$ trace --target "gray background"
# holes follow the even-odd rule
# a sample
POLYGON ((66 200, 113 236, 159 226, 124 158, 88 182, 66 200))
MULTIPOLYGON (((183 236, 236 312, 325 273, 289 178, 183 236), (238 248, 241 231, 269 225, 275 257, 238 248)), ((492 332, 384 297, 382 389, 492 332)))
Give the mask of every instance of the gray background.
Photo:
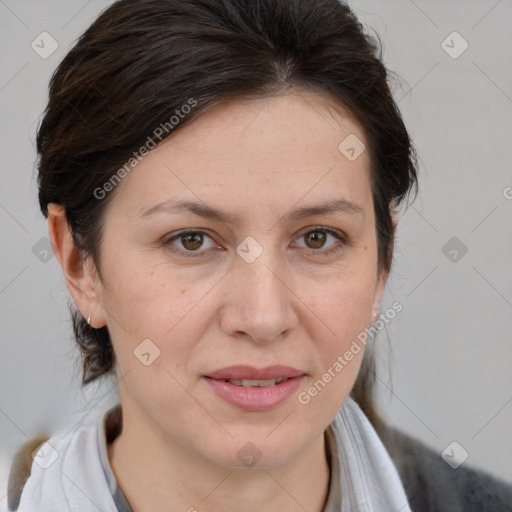
MULTIPOLYGON (((510 270, 512 250, 512 150, 511 135, 512 99, 512 2, 508 1, 350 1, 360 20, 378 32, 384 44, 384 62, 404 79, 393 90, 420 157, 420 193, 415 203, 400 216, 393 271, 382 304, 382 312, 398 300, 404 308, 379 336, 379 403, 387 420, 440 451, 455 440, 470 454, 466 464, 477 465, 512 481, 512 274, 510 270), (470 46, 456 59, 446 53, 441 43, 456 30, 470 46)), ((91 420, 116 400, 116 391, 110 382, 80 390, 79 371, 67 310, 68 293, 58 264, 50 252, 45 256, 47 226, 36 205, 34 134, 47 97, 47 84, 52 72, 75 40, 109 1, 29 1, 0 0, 0 93, 1 153, 0 223, 2 239, 0 277, 1 338, 0 380, 0 510, 6 509, 5 482, 9 463, 17 447, 37 432, 91 420), (44 60, 30 46, 44 30, 58 42, 58 49, 44 60)), ((462 48, 460 39, 447 38, 452 53, 462 48)))

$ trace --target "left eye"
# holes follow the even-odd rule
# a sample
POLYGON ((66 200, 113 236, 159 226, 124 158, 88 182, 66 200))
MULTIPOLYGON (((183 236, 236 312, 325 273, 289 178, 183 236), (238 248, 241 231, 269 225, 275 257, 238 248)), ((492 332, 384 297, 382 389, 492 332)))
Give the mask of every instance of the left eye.
POLYGON ((331 230, 323 228, 316 228, 305 233, 300 236, 298 240, 304 240, 306 245, 295 244, 304 247, 309 249, 316 250, 320 249, 329 250, 338 244, 342 239, 341 235, 331 230), (326 243, 330 238, 332 241, 326 248, 326 243))

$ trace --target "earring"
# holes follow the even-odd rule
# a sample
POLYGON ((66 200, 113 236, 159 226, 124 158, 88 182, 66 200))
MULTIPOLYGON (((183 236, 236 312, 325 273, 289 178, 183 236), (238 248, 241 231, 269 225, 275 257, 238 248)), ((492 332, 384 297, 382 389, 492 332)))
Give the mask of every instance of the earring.
POLYGON ((90 314, 87 320, 87 324, 90 325, 91 316, 90 314))
POLYGON ((378 303, 374 303, 373 308, 372 316, 374 320, 376 319, 379 314, 380 310, 380 304, 377 302, 378 303))

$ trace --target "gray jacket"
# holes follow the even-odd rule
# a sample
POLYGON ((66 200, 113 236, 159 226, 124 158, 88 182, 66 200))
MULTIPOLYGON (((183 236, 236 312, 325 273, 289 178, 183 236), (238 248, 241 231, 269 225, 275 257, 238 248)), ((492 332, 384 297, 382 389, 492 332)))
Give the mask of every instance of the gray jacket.
POLYGON ((453 470, 441 457, 438 453, 419 441, 385 424, 382 420, 374 418, 372 422, 374 427, 396 466, 408 498, 411 509, 415 512, 512 512, 512 485, 481 470, 465 465, 453 470))

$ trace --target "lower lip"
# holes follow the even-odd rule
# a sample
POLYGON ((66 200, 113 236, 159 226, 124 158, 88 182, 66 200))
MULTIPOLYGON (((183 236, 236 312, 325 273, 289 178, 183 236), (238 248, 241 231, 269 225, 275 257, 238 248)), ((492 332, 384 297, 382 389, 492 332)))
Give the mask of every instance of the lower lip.
POLYGON ((215 393, 228 403, 241 409, 253 411, 260 411, 270 409, 280 404, 297 391, 304 376, 304 375, 298 377, 290 378, 280 383, 273 386, 263 387, 246 387, 237 385, 221 380, 217 380, 206 377, 202 377, 215 393))

